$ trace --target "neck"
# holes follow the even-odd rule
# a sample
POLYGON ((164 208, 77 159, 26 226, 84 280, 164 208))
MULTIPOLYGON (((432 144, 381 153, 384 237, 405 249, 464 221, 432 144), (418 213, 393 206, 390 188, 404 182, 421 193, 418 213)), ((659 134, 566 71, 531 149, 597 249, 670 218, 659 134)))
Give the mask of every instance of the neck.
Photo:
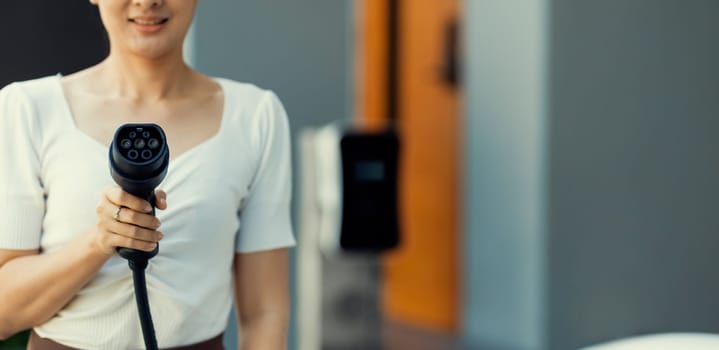
POLYGON ((183 94, 182 88, 191 77, 193 71, 185 64, 181 54, 169 55, 161 58, 153 59, 131 55, 111 54, 102 64, 104 74, 113 82, 111 88, 118 97, 127 98, 139 101, 157 101, 179 96, 183 94))

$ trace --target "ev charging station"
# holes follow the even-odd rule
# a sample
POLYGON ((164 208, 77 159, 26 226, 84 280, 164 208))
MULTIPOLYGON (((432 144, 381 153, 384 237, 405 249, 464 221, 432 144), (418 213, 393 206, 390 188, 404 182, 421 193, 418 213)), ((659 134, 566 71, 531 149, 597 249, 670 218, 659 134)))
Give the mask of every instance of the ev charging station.
POLYGON ((297 350, 341 349, 346 350, 382 349, 382 316, 380 308, 381 270, 380 258, 382 253, 398 246, 401 242, 398 203, 398 174, 400 154, 400 139, 397 133, 399 82, 399 0, 388 0, 387 5, 388 36, 387 45, 387 94, 386 115, 390 126, 382 132, 360 131, 340 122, 301 131, 298 144, 299 154, 299 216, 297 258, 297 350))
POLYGON ((381 326, 380 299, 381 273, 379 258, 382 253, 397 246, 400 241, 397 198, 397 183, 399 152, 399 138, 393 129, 377 133, 362 133, 334 124, 304 130, 299 137, 300 164, 299 219, 297 258, 298 288, 298 350, 336 349, 381 349, 381 326))

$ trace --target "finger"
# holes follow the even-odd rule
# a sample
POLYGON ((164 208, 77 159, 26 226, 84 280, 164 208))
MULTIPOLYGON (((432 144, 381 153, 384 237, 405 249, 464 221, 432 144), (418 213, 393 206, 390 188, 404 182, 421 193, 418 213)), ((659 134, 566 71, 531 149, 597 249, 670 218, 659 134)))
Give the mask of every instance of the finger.
POLYGON ((161 210, 163 210, 167 208, 167 201, 166 203, 167 193, 162 190, 158 190, 155 192, 156 202, 156 207, 161 210))
POLYGON ((139 240, 135 240, 118 234, 111 233, 111 244, 116 247, 122 247, 144 251, 149 252, 153 251, 157 245, 157 243, 143 241, 139 240))
POLYGON ((150 203, 145 200, 135 196, 123 190, 118 186, 117 186, 110 189, 106 192, 106 196, 110 202, 118 206, 123 206, 134 210, 139 212, 148 213, 152 210, 150 203))
POLYGON ((115 219, 115 213, 118 213, 116 221, 123 223, 131 224, 153 230, 157 230, 161 225, 160 220, 155 216, 135 211, 129 208, 123 207, 117 207, 112 204, 110 204, 105 207, 106 208, 105 212, 106 216, 115 219))
POLYGON ((136 240, 139 240, 152 243, 159 242, 163 238, 163 234, 159 231, 151 230, 141 227, 125 223, 115 221, 111 220, 108 224, 108 231, 112 232, 112 233, 136 240))

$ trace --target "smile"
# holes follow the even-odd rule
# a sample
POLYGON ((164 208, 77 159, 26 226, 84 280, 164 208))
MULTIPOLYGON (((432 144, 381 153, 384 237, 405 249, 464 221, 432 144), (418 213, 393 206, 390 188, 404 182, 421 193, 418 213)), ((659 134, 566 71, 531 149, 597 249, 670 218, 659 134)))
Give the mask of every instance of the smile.
POLYGON ((163 18, 152 20, 146 20, 137 18, 133 19, 132 18, 127 21, 137 24, 144 25, 158 25, 166 23, 169 19, 167 18, 163 18))

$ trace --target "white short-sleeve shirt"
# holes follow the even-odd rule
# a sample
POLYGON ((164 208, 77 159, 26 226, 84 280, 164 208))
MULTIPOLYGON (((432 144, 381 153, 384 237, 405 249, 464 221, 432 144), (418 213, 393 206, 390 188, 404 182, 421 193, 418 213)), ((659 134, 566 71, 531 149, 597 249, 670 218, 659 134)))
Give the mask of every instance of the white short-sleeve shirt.
MULTIPOLYGON (((163 348, 191 344, 214 337, 225 329, 232 302, 232 262, 236 252, 251 252, 293 246, 295 242, 290 221, 291 165, 290 136, 286 112, 274 93, 249 84, 216 78, 223 90, 225 103, 221 124, 217 134, 176 157, 170 162, 167 176, 158 188, 168 192, 168 210, 157 212, 165 236, 160 244, 159 254, 151 260, 146 272, 149 300, 159 346, 163 348)), ((59 75, 9 85, 0 91, 0 249, 41 249, 43 254, 50 254, 94 226, 96 219, 95 208, 104 189, 114 183, 109 173, 108 148, 77 128, 63 93, 59 75)), ((94 349, 127 349, 144 347, 135 303, 131 273, 124 259, 114 255, 67 306, 49 321, 34 330, 39 334, 71 347, 94 349)))

